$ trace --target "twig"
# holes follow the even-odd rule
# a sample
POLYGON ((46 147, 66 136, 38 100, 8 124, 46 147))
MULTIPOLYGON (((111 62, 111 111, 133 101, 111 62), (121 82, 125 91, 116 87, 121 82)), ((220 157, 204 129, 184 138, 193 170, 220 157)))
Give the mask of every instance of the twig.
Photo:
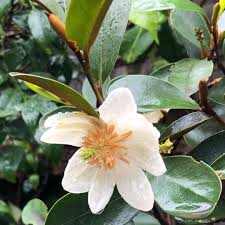
POLYGON ((212 33, 213 37, 214 48, 216 56, 216 60, 215 58, 218 67, 223 73, 225 76, 225 68, 223 64, 220 60, 220 57, 218 49, 218 36, 217 32, 214 32, 212 33))
POLYGON ((88 56, 84 53, 83 55, 78 47, 77 48, 76 42, 69 41, 66 36, 65 30, 65 26, 64 24, 59 18, 52 14, 49 14, 48 19, 49 17, 49 21, 52 27, 56 32, 59 36, 75 54, 78 60, 82 66, 88 80, 96 96, 98 104, 101 105, 103 102, 103 98, 100 92, 99 91, 97 86, 90 71, 89 62, 88 56))
POLYGON ((203 112, 204 112, 208 115, 213 117, 216 120, 222 125, 225 127, 225 121, 222 121, 224 120, 220 118, 220 117, 213 109, 209 104, 208 101, 208 91, 207 82, 205 80, 201 80, 199 83, 199 94, 200 104, 202 108, 203 112))
POLYGON ((225 67, 221 61, 221 58, 219 54, 218 47, 218 39, 219 37, 218 32, 218 28, 217 23, 219 15, 220 10, 220 6, 221 7, 219 3, 217 3, 214 5, 213 12, 211 20, 211 29, 210 46, 210 52, 208 58, 209 60, 213 60, 213 62, 217 64, 218 67, 223 73, 225 76, 225 67))
POLYGON ((205 5, 203 4, 205 4, 207 0, 201 0, 200 5, 201 7, 205 5))
POLYGON ((158 218, 158 222, 159 221, 161 225, 175 225, 175 222, 173 218, 167 214, 161 211, 157 205, 155 205, 153 209, 154 215, 157 220, 158 218))

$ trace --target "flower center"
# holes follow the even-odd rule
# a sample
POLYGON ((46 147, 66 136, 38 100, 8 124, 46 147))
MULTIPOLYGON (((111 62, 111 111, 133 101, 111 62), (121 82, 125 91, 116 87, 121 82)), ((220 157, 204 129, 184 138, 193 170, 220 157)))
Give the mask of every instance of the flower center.
POLYGON ((126 133, 118 134, 115 130, 115 126, 106 124, 105 122, 99 119, 93 119, 92 124, 94 125, 94 129, 90 131, 83 139, 83 142, 81 146, 84 150, 81 152, 80 157, 85 160, 90 164, 100 168, 111 169, 115 166, 117 160, 121 160, 125 162, 125 163, 129 163, 128 159, 127 161, 125 150, 126 148, 123 143, 131 134, 132 136, 132 131, 124 132, 126 133))

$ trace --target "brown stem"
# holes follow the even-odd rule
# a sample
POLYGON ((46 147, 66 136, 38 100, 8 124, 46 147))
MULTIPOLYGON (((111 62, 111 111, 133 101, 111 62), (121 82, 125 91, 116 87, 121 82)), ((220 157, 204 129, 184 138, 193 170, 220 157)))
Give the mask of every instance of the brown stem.
POLYGON ((77 47, 76 42, 69 41, 66 36, 65 29, 65 25, 59 18, 52 14, 49 14, 48 18, 51 25, 58 35, 67 45, 74 53, 82 66, 88 80, 95 94, 97 99, 98 105, 101 105, 103 102, 103 98, 100 92, 99 91, 97 86, 90 71, 89 63, 89 59, 86 53, 82 54, 79 48, 77 47))
POLYGON ((161 211, 157 205, 155 205, 153 209, 154 214, 155 218, 157 218, 161 225, 175 225, 175 222, 173 218, 167 214, 161 211))
POLYGON ((201 80, 199 83, 199 94, 200 104, 202 108, 203 112, 204 112, 208 115, 212 117, 216 120, 222 125, 225 127, 225 121, 222 121, 224 120, 220 118, 220 117, 213 109, 209 104, 208 101, 208 91, 207 82, 205 80, 201 80))
POLYGON ((207 0, 203 0, 200 2, 200 6, 204 6, 204 4, 205 4, 207 0))

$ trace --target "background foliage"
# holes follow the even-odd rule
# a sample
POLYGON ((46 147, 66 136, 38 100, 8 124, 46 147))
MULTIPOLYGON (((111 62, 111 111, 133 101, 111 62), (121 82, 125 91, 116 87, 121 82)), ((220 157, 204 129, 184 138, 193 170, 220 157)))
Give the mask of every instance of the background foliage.
MULTIPOLYGON (((217 55, 212 55, 211 60, 203 59, 203 51, 212 52, 212 38, 210 20, 215 1, 205 1, 197 2, 186 0, 132 0, 113 0, 102 8, 98 6, 106 1, 83 1, 91 15, 84 14, 74 1, 69 5, 69 1, 51 0, 40 1, 64 22, 68 37, 77 41, 77 45, 89 55, 90 71, 98 87, 102 87, 104 97, 111 90, 123 86, 128 87, 133 93, 138 106, 138 111, 145 114, 154 111, 165 113, 165 109, 171 109, 156 125, 161 133, 160 141, 162 145, 169 137, 173 144, 173 149, 165 159, 168 173, 161 177, 148 176, 152 184, 156 200, 155 208, 148 214, 139 212, 126 204, 115 192, 112 200, 101 215, 92 215, 87 204, 87 194, 76 195, 64 193, 61 186, 61 180, 66 163, 76 149, 67 146, 49 145, 40 142, 44 120, 53 113, 74 110, 73 106, 96 117, 97 100, 84 71, 77 58, 52 28, 45 10, 36 1, 24 0, 1 0, 0 5, 0 165, 0 224, 9 225, 22 224, 45 225, 81 225, 86 224, 101 225, 105 224, 113 225, 194 224, 210 223, 225 220, 225 197, 222 191, 221 181, 225 178, 225 137, 224 124, 210 111, 202 107, 198 94, 200 80, 208 80, 210 106, 219 118, 225 118, 224 79, 217 85, 217 78, 224 78, 224 43, 219 43, 217 55), (203 41, 199 41, 198 30, 199 30, 203 41), (99 13, 105 16, 97 21, 99 13), (17 82, 16 78, 24 81, 17 82)), ((225 5, 225 1, 221 1, 221 10, 225 5)))

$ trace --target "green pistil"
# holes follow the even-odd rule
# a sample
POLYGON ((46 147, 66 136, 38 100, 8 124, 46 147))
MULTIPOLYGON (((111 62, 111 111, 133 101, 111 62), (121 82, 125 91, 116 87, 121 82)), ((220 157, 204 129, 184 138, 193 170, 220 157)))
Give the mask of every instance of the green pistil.
POLYGON ((90 158, 96 153, 96 149, 92 148, 87 148, 83 150, 80 154, 80 158, 84 160, 88 160, 90 158))

